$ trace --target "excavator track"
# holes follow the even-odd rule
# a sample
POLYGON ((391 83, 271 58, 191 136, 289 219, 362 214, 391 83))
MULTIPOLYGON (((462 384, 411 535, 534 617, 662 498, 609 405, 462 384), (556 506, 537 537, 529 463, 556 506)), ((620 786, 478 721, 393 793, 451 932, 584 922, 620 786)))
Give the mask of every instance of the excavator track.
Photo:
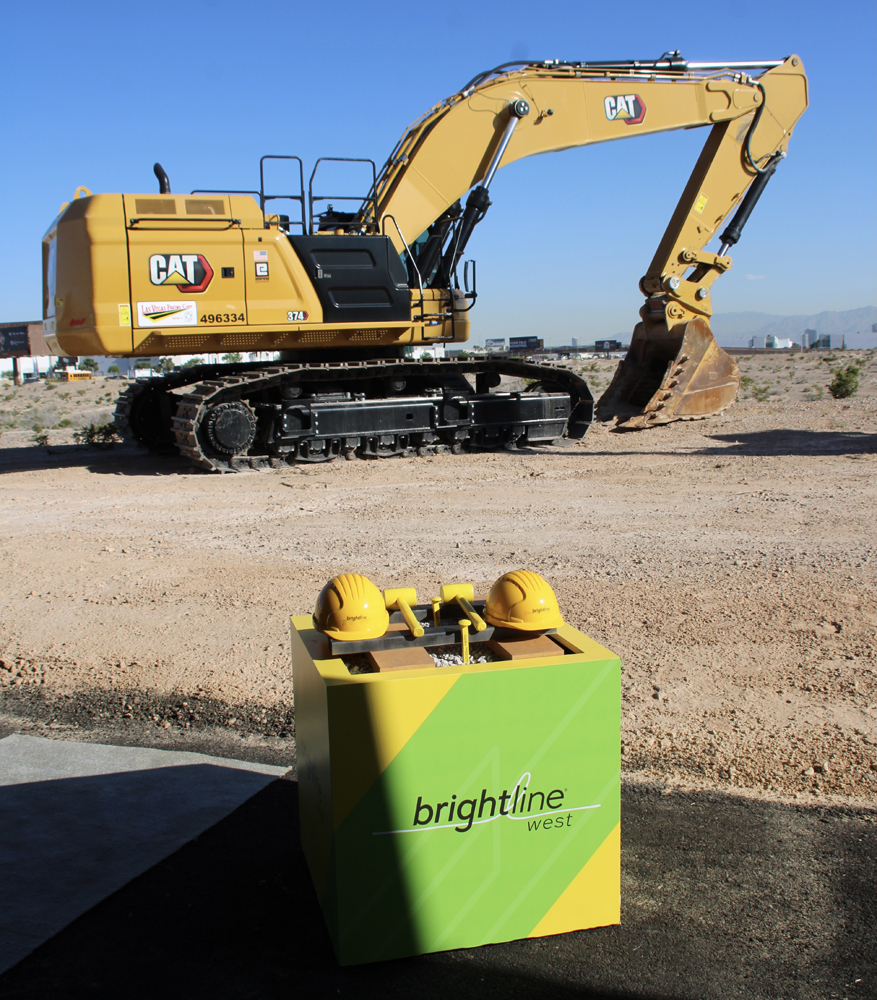
POLYGON ((176 450, 199 469, 224 472, 277 467, 296 462, 318 462, 340 457, 391 457, 406 454, 430 454, 474 448, 513 448, 546 444, 563 437, 582 438, 593 417, 593 397, 585 380, 563 366, 511 360, 455 361, 382 360, 242 366, 201 366, 130 387, 119 398, 115 420, 123 436, 157 451, 176 450), (528 391, 491 392, 505 374, 531 381, 528 391), (475 375, 475 390, 462 376, 475 375))

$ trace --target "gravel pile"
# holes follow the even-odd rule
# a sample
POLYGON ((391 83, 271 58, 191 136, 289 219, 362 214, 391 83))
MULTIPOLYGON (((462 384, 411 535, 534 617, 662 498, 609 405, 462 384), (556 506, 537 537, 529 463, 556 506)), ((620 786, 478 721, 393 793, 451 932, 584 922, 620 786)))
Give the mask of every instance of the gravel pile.
MULTIPOLYGON (((433 657, 438 667, 456 666, 462 665, 463 660, 459 645, 454 644, 432 647, 428 650, 433 657)), ((500 658, 484 644, 471 642, 470 636, 470 663, 486 663, 498 661, 500 658)))
MULTIPOLYGON (((437 667, 460 666, 463 662, 459 645, 453 644, 439 646, 428 647, 428 651, 433 658, 437 667)), ((375 672, 366 654, 351 654, 342 658, 350 673, 354 675, 375 672)), ((495 662, 500 659, 484 644, 475 644, 470 642, 470 663, 482 663, 495 662)))

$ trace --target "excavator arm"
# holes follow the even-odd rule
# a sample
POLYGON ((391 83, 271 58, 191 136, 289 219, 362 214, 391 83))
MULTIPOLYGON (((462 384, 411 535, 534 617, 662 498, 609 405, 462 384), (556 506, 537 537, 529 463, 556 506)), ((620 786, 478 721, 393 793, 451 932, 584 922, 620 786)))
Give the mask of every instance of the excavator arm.
POLYGON ((598 414, 628 430, 717 412, 733 401, 740 383, 737 367, 715 342, 709 328, 712 283, 733 265, 725 251, 738 240, 746 220, 785 152, 794 126, 807 105, 807 77, 797 55, 771 63, 689 63, 672 52, 653 62, 601 63, 532 63, 482 74, 415 122, 402 137, 381 171, 362 214, 392 240, 422 287, 454 288, 456 268, 474 228, 490 206, 488 190, 496 169, 526 156, 644 134, 710 125, 706 143, 640 286, 647 299, 627 355, 598 404, 598 414), (723 233, 718 254, 704 249, 736 207, 735 217, 723 233))

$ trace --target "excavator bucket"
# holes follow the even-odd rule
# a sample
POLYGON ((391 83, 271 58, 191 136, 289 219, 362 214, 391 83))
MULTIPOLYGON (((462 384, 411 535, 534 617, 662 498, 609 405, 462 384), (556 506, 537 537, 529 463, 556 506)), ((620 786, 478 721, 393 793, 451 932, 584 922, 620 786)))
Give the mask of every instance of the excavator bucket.
POLYGON ((739 368, 727 353, 718 346, 707 322, 699 318, 668 328, 662 323, 646 327, 642 322, 636 326, 628 353, 618 366, 611 382, 597 403, 597 418, 602 421, 615 420, 617 430, 638 430, 682 419, 698 419, 719 413, 734 401, 740 384, 739 368))

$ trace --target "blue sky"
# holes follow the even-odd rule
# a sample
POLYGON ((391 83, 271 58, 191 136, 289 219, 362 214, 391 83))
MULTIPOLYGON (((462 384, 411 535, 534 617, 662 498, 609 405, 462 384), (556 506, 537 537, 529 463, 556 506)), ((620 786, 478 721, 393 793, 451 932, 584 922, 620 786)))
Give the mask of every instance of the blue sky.
MULTIPOLYGON (((78 184, 96 191, 156 191, 152 163, 162 162, 176 192, 202 188, 258 188, 258 158, 265 153, 296 153, 309 169, 318 156, 370 157, 380 165, 409 123, 482 70, 512 59, 652 59, 677 48, 691 61, 777 59, 796 51, 809 73, 811 105, 796 129, 789 151, 733 253, 736 267, 713 288, 715 312, 813 313, 877 304, 877 212, 875 102, 877 7, 872 0, 843 3, 765 2, 743 6, 570 2, 441 4, 312 2, 190 0, 176 4, 99 2, 15 4, 4 10, 4 70, 0 106, 4 203, 0 249, 0 321, 31 319, 40 315, 40 236, 78 184)), ((490 190, 493 206, 468 247, 478 261, 479 300, 473 315, 473 338, 534 334, 552 343, 632 331, 642 299, 637 287, 708 132, 695 130, 605 144, 532 158, 500 170, 490 190)))

